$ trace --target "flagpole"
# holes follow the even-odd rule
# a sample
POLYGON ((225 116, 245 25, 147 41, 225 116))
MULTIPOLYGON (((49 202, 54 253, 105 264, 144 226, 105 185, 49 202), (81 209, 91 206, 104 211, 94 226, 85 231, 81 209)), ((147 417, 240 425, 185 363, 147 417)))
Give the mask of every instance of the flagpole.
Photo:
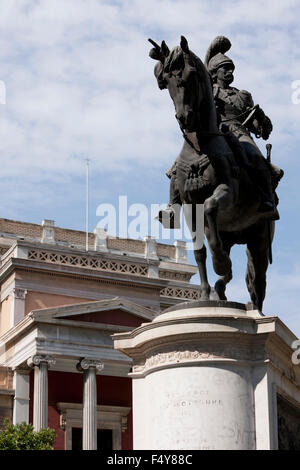
POLYGON ((89 249, 89 163, 90 161, 87 157, 86 162, 86 251, 90 250, 89 249))

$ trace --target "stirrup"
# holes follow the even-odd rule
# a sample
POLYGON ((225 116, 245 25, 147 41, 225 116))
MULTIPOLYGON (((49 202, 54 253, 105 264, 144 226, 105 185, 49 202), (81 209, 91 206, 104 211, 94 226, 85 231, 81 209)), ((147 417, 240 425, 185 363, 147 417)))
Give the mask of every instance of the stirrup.
POLYGON ((180 229, 180 214, 177 214, 173 207, 172 206, 168 206, 165 210, 160 210, 157 217, 155 217, 155 220, 157 220, 162 224, 165 229, 180 229))

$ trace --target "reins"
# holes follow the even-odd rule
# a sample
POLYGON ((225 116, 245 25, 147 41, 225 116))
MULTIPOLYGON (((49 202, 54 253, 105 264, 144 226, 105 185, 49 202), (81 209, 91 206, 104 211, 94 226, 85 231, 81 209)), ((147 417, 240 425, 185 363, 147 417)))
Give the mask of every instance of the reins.
MULTIPOLYGON (((248 113, 248 117, 247 118, 244 122, 240 124, 236 124, 236 128, 241 128, 245 126, 252 114, 258 107, 256 104, 255 106, 232 118, 227 119, 222 121, 222 123, 233 121, 242 116, 243 116, 248 113)), ((218 132, 201 131, 197 131, 196 134, 197 135, 205 137, 227 137, 225 136, 231 134, 231 131, 226 132, 216 131, 218 132)), ((179 122, 179 126, 184 138, 186 141, 193 149, 198 155, 202 155, 199 150, 195 147, 194 143, 190 140, 186 133, 184 129, 179 122)))

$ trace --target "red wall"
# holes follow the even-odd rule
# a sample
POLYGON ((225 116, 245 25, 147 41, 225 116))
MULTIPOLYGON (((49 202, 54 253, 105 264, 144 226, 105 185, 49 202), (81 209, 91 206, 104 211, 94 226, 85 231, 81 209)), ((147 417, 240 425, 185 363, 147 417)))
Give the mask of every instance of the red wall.
POLYGON ((124 326, 133 327, 137 327, 141 325, 143 319, 127 312, 123 311, 119 309, 109 311, 88 313, 80 315, 65 317, 65 321, 67 319, 85 322, 89 322, 102 323, 106 324, 124 326))
MULTIPOLYGON (((57 402, 78 403, 82 403, 83 389, 83 383, 82 374, 49 371, 48 376, 48 398, 49 402, 48 413, 48 419, 49 427, 55 429, 57 435, 54 446, 55 450, 65 450, 65 433, 60 427, 60 414, 56 407, 57 402)), ((132 407, 132 384, 131 379, 126 378, 103 376, 97 376, 97 395, 98 405, 106 405, 132 407)), ((133 446, 132 433, 132 412, 129 413, 128 420, 128 426, 126 431, 122 435, 122 450, 131 450, 133 446)), ((32 371, 30 379, 30 422, 33 422, 33 393, 34 377, 32 371)))

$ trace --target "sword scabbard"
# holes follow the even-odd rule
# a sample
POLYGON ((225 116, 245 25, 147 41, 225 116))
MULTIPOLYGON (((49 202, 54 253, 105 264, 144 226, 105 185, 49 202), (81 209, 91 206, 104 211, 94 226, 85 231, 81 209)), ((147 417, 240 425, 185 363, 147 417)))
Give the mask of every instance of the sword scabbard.
POLYGON ((271 162, 271 158, 272 144, 268 144, 266 145, 267 153, 267 160, 270 164, 271 162))

